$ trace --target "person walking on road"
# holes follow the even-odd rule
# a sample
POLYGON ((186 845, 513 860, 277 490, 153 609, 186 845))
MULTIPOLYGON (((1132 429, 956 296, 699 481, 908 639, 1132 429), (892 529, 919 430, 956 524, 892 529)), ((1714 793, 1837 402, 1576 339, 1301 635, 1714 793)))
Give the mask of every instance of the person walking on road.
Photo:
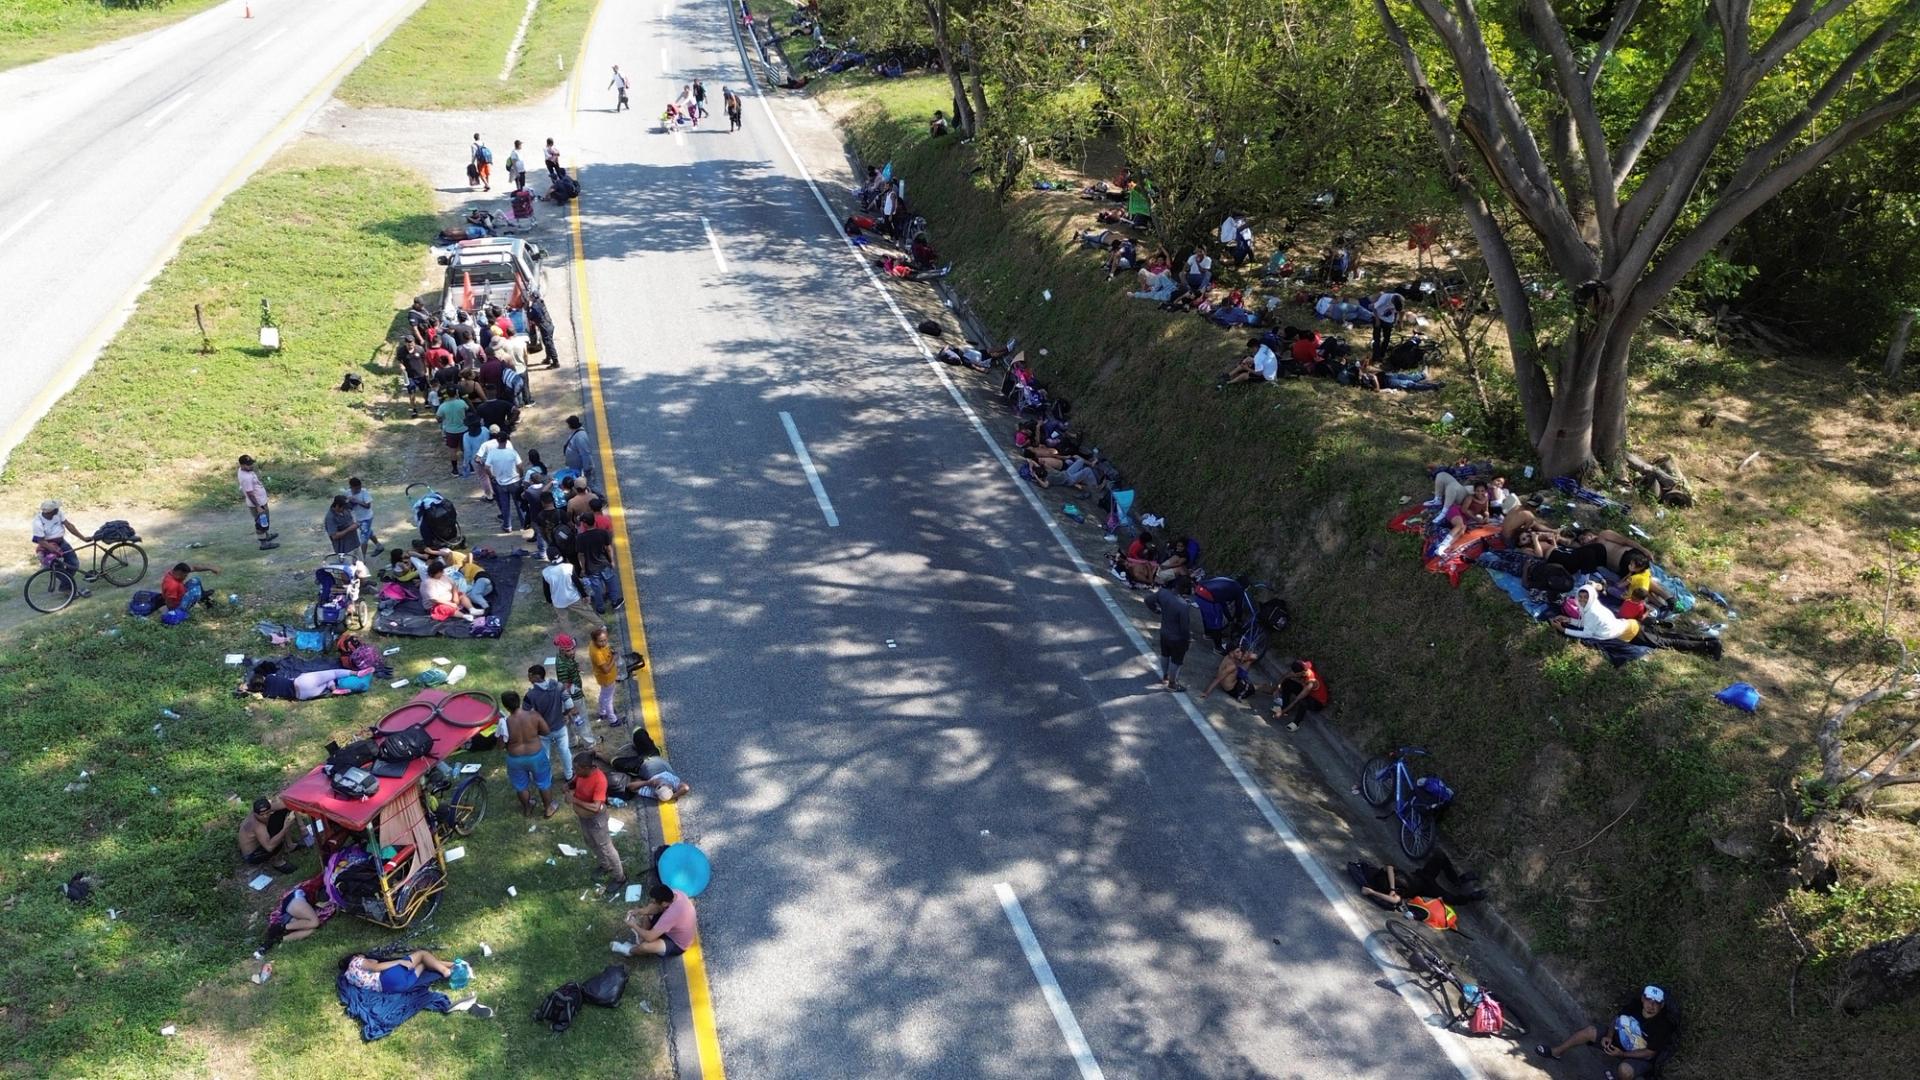
POLYGON ((704 104, 706 96, 706 91, 700 79, 696 78, 691 84, 691 90, 695 113, 695 123, 697 124, 699 118, 710 115, 704 104))
POLYGON ((563 447, 565 466, 591 482, 593 476, 594 449, 579 415, 570 415, 566 421, 569 432, 563 447))
POLYGON ((271 530, 270 523, 268 494, 263 482, 255 470, 255 460, 249 455, 241 455, 238 459, 237 484, 250 512, 260 551, 272 550, 280 546, 277 542, 278 533, 271 530))
POLYGON ((516 139, 513 143, 513 147, 505 164, 507 175, 515 190, 525 189, 526 167, 522 151, 522 141, 516 139))
POLYGON ((549 174, 550 180, 558 180, 561 172, 560 164, 561 160, 560 153, 553 138, 549 137, 545 142, 544 159, 546 168, 549 174))
POLYGON ((609 892, 623 891, 628 883, 622 861, 613 843, 609 827, 608 790, 608 776, 600 767, 591 751, 582 751, 574 757, 572 767, 575 775, 571 785, 570 798, 587 846, 594 854, 599 864, 601 875, 610 880, 607 886, 609 892))
POLYGON ((490 191, 490 175, 493 156, 491 151, 481 140, 480 133, 474 133, 473 142, 470 148, 472 164, 484 191, 490 191))
POLYGON ((742 125, 742 107, 740 98, 729 88, 723 87, 723 105, 730 124, 730 132, 739 131, 742 125))
POLYGON ((1146 602, 1147 607, 1160 615, 1159 648, 1162 659, 1160 684, 1169 691, 1179 692, 1186 688, 1178 682, 1178 674, 1191 640, 1190 612, 1191 605, 1187 597, 1192 588, 1186 578, 1177 578, 1174 583, 1161 586, 1146 602))
POLYGON ((629 81, 626 76, 622 74, 618 65, 612 65, 612 79, 609 84, 609 88, 617 89, 617 103, 614 111, 630 110, 629 95, 629 81))

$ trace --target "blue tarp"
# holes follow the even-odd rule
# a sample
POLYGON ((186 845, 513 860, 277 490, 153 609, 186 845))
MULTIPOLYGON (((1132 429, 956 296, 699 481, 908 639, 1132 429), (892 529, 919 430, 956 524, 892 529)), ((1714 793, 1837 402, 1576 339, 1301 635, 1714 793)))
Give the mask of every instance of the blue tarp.
POLYGON ((371 1042, 387 1036, 422 1009, 443 1013, 450 1012, 452 1003, 446 995, 421 986, 402 992, 372 991, 353 985, 342 972, 337 981, 338 994, 347 1014, 361 1024, 363 1041, 371 1042))

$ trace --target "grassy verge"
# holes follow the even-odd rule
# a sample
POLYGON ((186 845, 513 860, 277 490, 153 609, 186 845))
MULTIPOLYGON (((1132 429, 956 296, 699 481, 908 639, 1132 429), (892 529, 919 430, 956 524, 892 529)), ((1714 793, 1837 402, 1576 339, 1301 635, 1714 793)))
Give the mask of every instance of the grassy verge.
POLYGON ((208 8, 220 0, 165 0, 138 8, 112 6, 100 0, 8 0, 0 6, 0 71, 59 55, 79 51, 111 40, 155 29, 208 8))
MULTIPOLYGON (((955 262, 954 281, 996 334, 1018 333, 1053 388, 1074 400, 1076 424, 1129 471, 1145 508, 1206 542, 1208 567, 1249 572, 1283 585, 1298 619, 1279 648, 1314 658, 1339 695, 1338 722, 1359 746, 1423 743, 1462 796, 1447 831, 1471 861, 1488 867, 1505 908, 1596 1006, 1650 979, 1678 988, 1687 1004, 1689 1075, 1781 1074, 1816 1064, 1863 1076, 1893 1076, 1920 1002, 1846 1018, 1816 999, 1832 972, 1816 963, 1800 974, 1797 1013, 1789 1013, 1787 975, 1799 956, 1780 918, 1790 904, 1817 941, 1889 921, 1869 913, 1911 909, 1913 803, 1890 799, 1875 831, 1895 839, 1856 842, 1842 875, 1861 891, 1816 904, 1786 888, 1767 844, 1784 795, 1806 768, 1824 679, 1871 654, 1858 563, 1831 557, 1912 518, 1913 479, 1870 454, 1850 454, 1851 423, 1897 425, 1900 453, 1915 442, 1912 420, 1848 386, 1844 371, 1807 373, 1802 358, 1699 357, 1693 344, 1651 341, 1636 400, 1636 437, 1686 461, 1703 497, 1695 512, 1635 511, 1631 518, 1678 573, 1733 595, 1744 618, 1728 632, 1730 661, 1717 667, 1672 652, 1613 671, 1593 652, 1533 625, 1477 572, 1453 590, 1418 566, 1412 541, 1384 529, 1405 499, 1426 497, 1426 466, 1486 453, 1446 412, 1473 415, 1463 382, 1438 395, 1373 395, 1315 379, 1223 394, 1211 388, 1246 338, 1127 298, 1069 234, 1092 225, 1095 206, 1065 193, 1021 192, 1002 205, 973 171, 968 148, 925 138, 924 118, 947 99, 938 78, 831 89, 825 97, 868 162, 892 161, 932 223, 934 245, 955 262), (1764 687, 1770 704, 1752 718, 1712 701, 1713 692, 1739 678, 1764 687), (1705 401, 1751 418, 1705 430, 1693 422, 1705 401), (1761 478, 1735 465, 1754 447, 1784 462, 1761 478)), ((1311 315, 1286 303, 1281 315, 1304 326, 1311 315)), ((1910 589, 1895 607, 1911 633, 1910 589)))
POLYGON ((381 161, 308 147, 285 154, 227 200, 142 295, 135 313, 79 385, 55 406, 14 452, 0 481, 0 494, 16 499, 59 497, 75 507, 129 501, 165 508, 231 500, 231 463, 243 452, 257 457, 282 496, 331 492, 353 471, 375 464, 369 437, 376 424, 364 397, 338 392, 344 371, 362 371, 383 348, 400 296, 411 296, 428 264, 425 244, 436 227, 431 194, 416 175, 381 161), (282 333, 283 349, 270 354, 258 347, 261 298, 269 300, 282 333), (194 306, 201 306, 214 352, 203 355, 194 306))
MULTIPOLYGON (((351 105, 430 109, 484 109, 523 102, 559 87, 571 71, 597 0, 540 0, 529 23, 524 42, 506 79, 499 77, 526 7, 524 0, 425 0, 421 7, 339 86, 337 96, 351 105)), ((496 161, 504 161, 505 149, 498 149, 496 161)))
MULTIPOLYGON (((371 376, 362 395, 335 392, 343 368, 362 368, 427 267, 423 240, 434 224, 430 193, 415 174, 327 145, 296 147, 236 194, 163 272, 96 369, 15 454, 6 502, 61 493, 88 527, 126 498, 195 511, 210 497, 224 509, 171 515, 148 535, 151 589, 162 567, 184 557, 224 570, 206 579, 216 596, 239 596, 173 629, 123 615, 127 592, 106 587, 57 616, 35 617, 0 640, 0 820, 0 1007, 0 1076, 113 1077, 336 1075, 593 1074, 611 1060, 644 1077, 663 1075, 662 999, 651 969, 641 965, 624 1009, 586 1012, 565 1041, 534 1031, 523 1019, 548 989, 599 970, 623 909, 583 898, 592 860, 557 858, 556 841, 578 845, 578 828, 566 812, 531 831, 515 811, 497 752, 484 756, 493 810, 452 868, 448 896, 431 923, 410 932, 415 943, 474 962, 477 994, 501 1011, 493 1021, 424 1015, 383 1041, 364 1046, 334 1000, 334 966, 342 953, 395 939, 395 933, 342 915, 311 939, 275 951, 276 976, 263 987, 247 981, 268 913, 291 877, 255 894, 235 857, 234 832, 249 800, 279 790, 318 761, 323 743, 362 729, 412 694, 380 683, 364 695, 293 704, 235 698, 225 653, 271 653, 255 622, 296 619, 311 596, 319 502, 351 468, 370 478, 383 537, 404 535, 400 487, 444 470, 430 420, 407 421, 371 376), (246 448, 271 463, 283 549, 262 555, 231 505, 229 461, 246 448), (272 357, 252 354, 258 294, 274 296, 289 347, 272 357), (90 904, 68 904, 54 886, 85 870, 102 882, 90 904), (216 355, 199 357, 190 310, 206 302, 216 355)), ((524 668, 551 653, 538 583, 528 572, 507 635, 496 641, 406 641, 388 663, 409 677, 440 655, 469 668, 464 687, 497 694, 524 685, 524 668)), ((504 546, 461 482, 449 489, 475 542, 504 546)), ((557 427, 558 396, 527 420, 531 431, 557 427)), ((631 820, 620 846, 629 860, 643 859, 644 839, 631 820)), ((317 867, 303 854, 300 877, 317 867)))

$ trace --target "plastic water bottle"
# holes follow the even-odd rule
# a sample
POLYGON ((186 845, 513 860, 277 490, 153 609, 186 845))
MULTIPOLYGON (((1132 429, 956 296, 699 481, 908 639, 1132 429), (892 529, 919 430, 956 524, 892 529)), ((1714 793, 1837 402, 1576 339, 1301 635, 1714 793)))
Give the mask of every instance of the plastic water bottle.
POLYGON ((237 593, 230 593, 226 599, 230 606, 238 606, 240 599, 237 593))
POLYGON ((169 720, 178 720, 182 718, 181 715, 169 708, 163 708, 160 714, 165 718, 169 720))
POLYGON ((464 959, 457 959, 452 966, 452 971, 449 977, 449 987, 456 991, 464 989, 468 985, 471 975, 470 967, 464 959))

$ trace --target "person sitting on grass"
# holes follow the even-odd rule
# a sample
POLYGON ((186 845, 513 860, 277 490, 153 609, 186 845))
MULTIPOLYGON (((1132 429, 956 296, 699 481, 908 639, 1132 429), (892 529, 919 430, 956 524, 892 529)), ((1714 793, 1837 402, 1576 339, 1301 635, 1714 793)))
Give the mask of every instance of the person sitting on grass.
POLYGON ((941 110, 935 110, 929 124, 929 134, 931 138, 939 138, 945 136, 949 130, 949 125, 941 110))
POLYGON ((427 564, 426 575, 420 582, 421 605, 428 615, 437 621, 443 621, 458 616, 471 622, 480 619, 482 610, 474 602, 466 590, 457 589, 448 576, 446 565, 437 558, 427 564))
POLYGON ((697 916, 691 899, 685 893, 657 883, 648 891, 649 903, 641 908, 628 911, 624 921, 637 939, 632 946, 633 950, 665 958, 681 955, 697 939, 697 916))
POLYGON ((167 610, 191 610, 194 606, 203 602, 206 598, 203 584, 195 574, 203 573, 218 574, 220 570, 211 566, 195 566, 186 562, 180 562, 171 567, 163 576, 160 582, 163 606, 167 610))
POLYGON ((241 824, 238 835, 239 850, 244 863, 249 866, 269 865, 278 873, 291 873, 296 868, 285 856, 296 849, 298 832, 293 815, 278 796, 255 798, 249 813, 241 824))
POLYGON ((1613 1011, 1615 1016, 1608 1022, 1594 1021, 1555 1046, 1539 1043, 1534 1047, 1536 1054, 1558 1060, 1570 1049, 1584 1045, 1597 1045, 1606 1062, 1605 1077, 1621 1080, 1634 1080, 1652 1075, 1673 1057, 1680 1032, 1677 1016, 1662 986, 1648 984, 1636 994, 1626 994, 1613 1011))
POLYGON ((911 263, 916 270, 927 271, 936 269, 939 265, 939 259, 936 250, 932 248, 925 231, 916 231, 911 239, 908 252, 911 263))
POLYGON ((1278 359, 1273 350, 1257 338, 1248 342, 1251 352, 1221 377, 1220 388, 1237 383, 1258 383, 1275 381, 1278 373, 1278 359))
POLYGON ((1138 532, 1123 553, 1121 563, 1128 579, 1135 584, 1154 584, 1160 572, 1160 553, 1155 545, 1152 533, 1143 529, 1138 532))
POLYGON ((1132 239, 1123 237, 1112 240, 1108 246, 1108 255, 1105 261, 1108 279, 1110 280, 1122 272, 1134 268, 1138 261, 1137 243, 1132 239))
POLYGON ((1199 543, 1189 536, 1181 536, 1164 554, 1160 561, 1160 568, 1155 580, 1162 585, 1191 577, 1199 559, 1199 543))
POLYGON ((1268 692, 1276 691, 1277 683, 1263 686, 1253 679, 1252 669, 1259 655, 1244 646, 1236 646, 1220 661, 1213 679, 1200 695, 1203 700, 1216 690, 1221 690, 1234 700, 1244 701, 1263 689, 1268 692))
POLYGON ((1490 522, 1490 502, 1485 483, 1475 482, 1463 500, 1446 507, 1436 517, 1436 522, 1447 527, 1447 535, 1436 549, 1436 553, 1443 553, 1451 549, 1470 528, 1478 528, 1490 522))
POLYGON ((1284 722, 1287 731, 1297 731, 1299 718, 1309 712, 1323 711, 1329 704, 1330 696, 1325 682, 1316 672, 1311 662, 1304 660, 1294 660, 1290 666, 1289 673, 1277 684, 1275 704, 1268 721, 1277 726, 1284 722))

